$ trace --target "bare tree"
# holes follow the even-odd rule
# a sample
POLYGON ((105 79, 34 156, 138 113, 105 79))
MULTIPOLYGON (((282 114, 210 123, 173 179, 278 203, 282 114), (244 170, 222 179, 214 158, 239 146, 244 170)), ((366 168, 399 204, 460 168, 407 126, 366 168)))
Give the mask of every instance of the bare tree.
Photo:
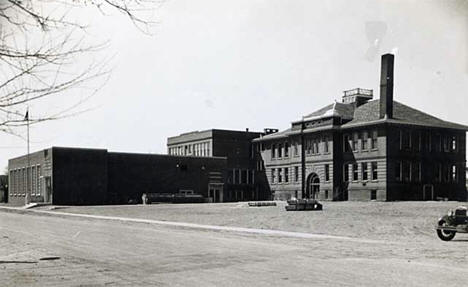
MULTIPOLYGON (((48 98, 66 95, 71 89, 83 87, 91 81, 98 79, 101 84, 108 75, 109 71, 105 61, 93 61, 85 65, 78 60, 83 56, 98 51, 104 47, 106 43, 92 44, 86 44, 86 24, 73 15, 76 11, 87 9, 98 10, 103 17, 114 11, 124 15, 140 30, 145 33, 152 22, 147 18, 156 0, 0 0, 0 131, 16 134, 16 128, 25 124, 25 112, 28 105, 43 101, 48 98)), ((30 116, 28 121, 32 124, 47 120, 55 119, 77 113, 76 108, 85 99, 73 100, 67 107, 61 107, 59 111, 47 112, 30 116)), ((87 92, 88 96, 93 94, 101 85, 94 83, 87 92)))

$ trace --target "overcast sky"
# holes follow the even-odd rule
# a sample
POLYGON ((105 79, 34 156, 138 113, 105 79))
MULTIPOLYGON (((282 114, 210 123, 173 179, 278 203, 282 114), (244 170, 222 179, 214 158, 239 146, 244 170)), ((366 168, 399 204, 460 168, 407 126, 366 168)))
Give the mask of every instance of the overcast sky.
MULTIPOLYGON (((185 132, 215 128, 259 131, 266 127, 284 129, 289 127, 291 122, 336 100, 341 100, 343 90, 359 87, 373 89, 374 97, 378 98, 381 55, 392 51, 395 55, 395 100, 449 121, 468 125, 467 107, 468 75, 468 1, 346 1, 262 1, 258 0, 214 1, 169 0, 156 10, 157 25, 152 30, 152 36, 144 35, 122 17, 90 18, 92 38, 111 40, 105 55, 112 55, 113 74, 106 84, 86 105, 93 111, 60 121, 44 123, 31 128, 31 150, 35 151, 52 146, 103 148, 114 151, 166 153, 166 138, 185 132)), ((26 143, 17 138, 0 133, 0 168, 6 167, 8 159, 26 153, 26 143)), ((63 99, 55 99, 54 105, 66 104, 63 99)))

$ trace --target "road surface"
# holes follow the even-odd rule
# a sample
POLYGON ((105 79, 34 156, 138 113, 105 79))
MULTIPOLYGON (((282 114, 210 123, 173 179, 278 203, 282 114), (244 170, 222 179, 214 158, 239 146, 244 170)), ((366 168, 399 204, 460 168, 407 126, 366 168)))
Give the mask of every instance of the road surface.
POLYGON ((47 216, 32 213, 20 214, 0 211, 0 278, 2 286, 378 286, 451 286, 465 284, 468 277, 468 266, 465 256, 467 242, 462 241, 452 242, 451 250, 456 243, 462 254, 459 258, 444 258, 444 244, 440 250, 404 242, 370 241, 328 237, 299 237, 277 234, 272 235, 259 233, 190 228, 178 226, 65 216, 61 215, 47 216))

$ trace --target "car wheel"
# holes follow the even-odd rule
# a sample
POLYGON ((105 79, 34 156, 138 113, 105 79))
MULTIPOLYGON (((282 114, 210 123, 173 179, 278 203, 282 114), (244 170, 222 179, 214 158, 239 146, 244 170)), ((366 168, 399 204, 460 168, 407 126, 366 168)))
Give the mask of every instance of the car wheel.
MULTIPOLYGON (((444 241, 448 241, 452 240, 455 236, 456 232, 454 231, 446 231, 439 229, 437 229, 437 234, 440 239, 444 241)), ((444 221, 440 221, 439 223, 439 227, 448 226, 448 224, 444 221)))

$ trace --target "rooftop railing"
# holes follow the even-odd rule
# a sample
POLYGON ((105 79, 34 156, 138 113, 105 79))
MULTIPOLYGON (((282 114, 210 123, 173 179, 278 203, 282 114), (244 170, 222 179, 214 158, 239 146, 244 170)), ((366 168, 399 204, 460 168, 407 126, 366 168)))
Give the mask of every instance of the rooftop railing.
POLYGON ((373 94, 373 90, 369 89, 355 88, 357 89, 353 89, 344 91, 344 96, 362 95, 367 96, 372 96, 373 94))

